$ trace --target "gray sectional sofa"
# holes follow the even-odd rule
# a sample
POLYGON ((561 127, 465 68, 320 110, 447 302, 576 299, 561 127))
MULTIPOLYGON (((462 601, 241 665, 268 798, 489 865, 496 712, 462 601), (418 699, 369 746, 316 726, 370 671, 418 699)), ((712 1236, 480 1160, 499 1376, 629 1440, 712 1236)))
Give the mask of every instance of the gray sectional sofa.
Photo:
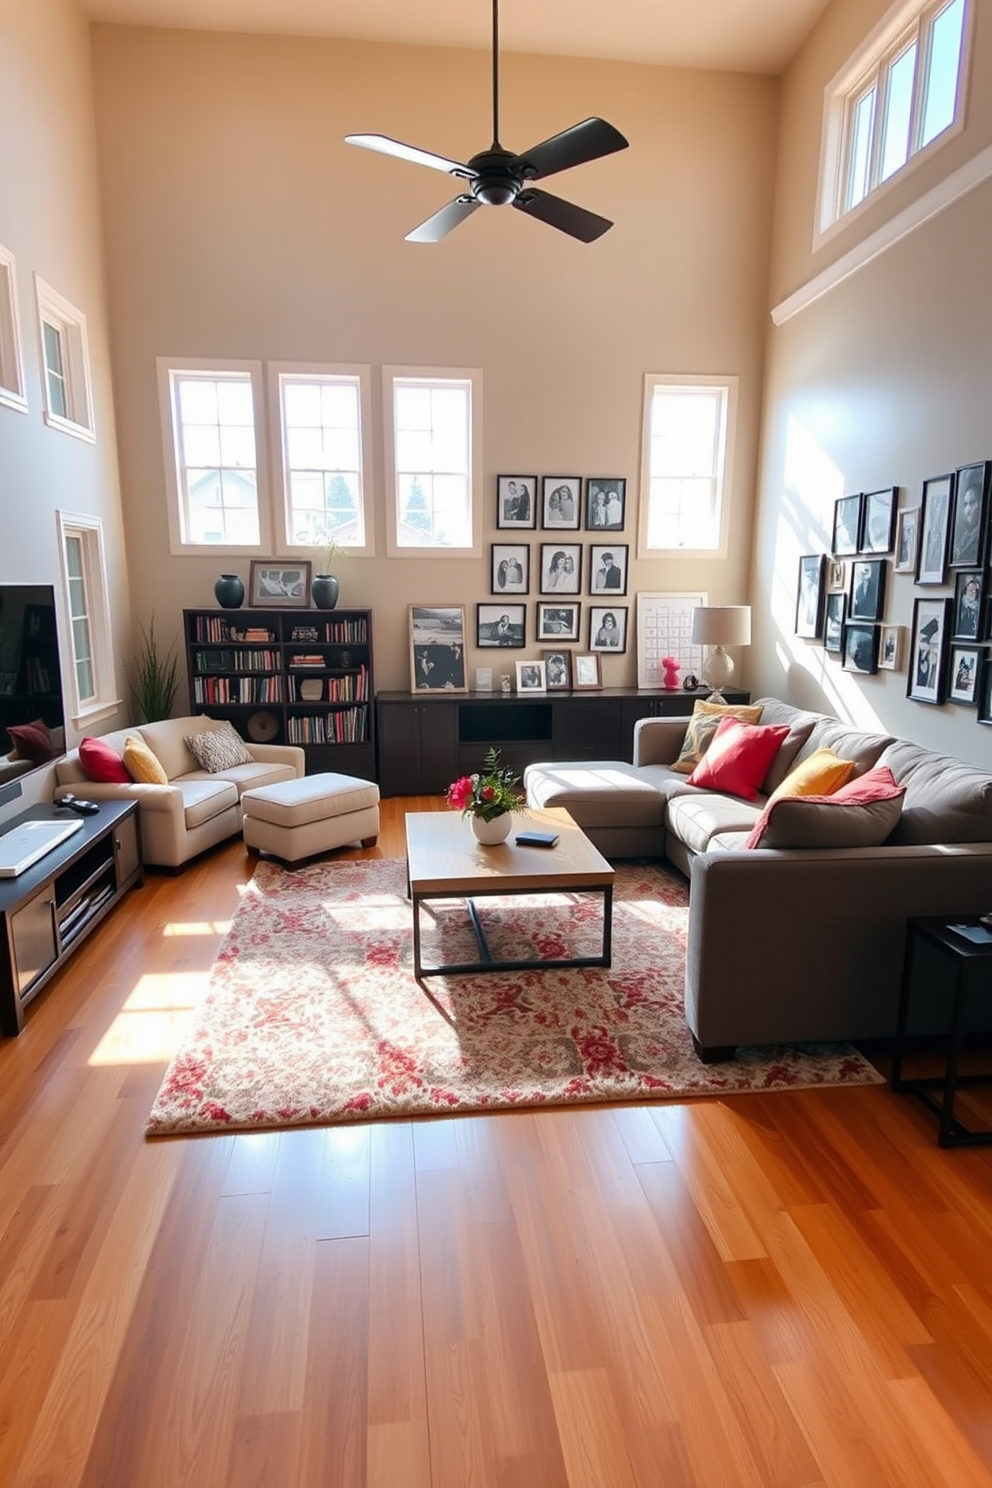
MULTIPOLYGON (((680 752, 686 719, 644 719, 636 727, 633 764, 615 761, 533 764, 524 772, 529 804, 565 806, 606 856, 665 856, 691 880, 685 999, 687 1021, 701 1059, 728 1058, 739 1044, 891 1037, 895 1031, 907 918, 962 915, 992 911, 992 773, 889 736, 866 734, 825 715, 803 712, 773 698, 763 698, 761 724, 788 724, 790 732, 755 802, 700 790, 670 768, 680 752), (795 765, 824 745, 854 763, 856 776, 882 763, 906 789, 898 824, 881 846, 848 848, 743 848, 768 794, 795 765)), ((933 1032, 947 1027, 947 989, 943 965, 922 957, 911 1032, 933 1032)))

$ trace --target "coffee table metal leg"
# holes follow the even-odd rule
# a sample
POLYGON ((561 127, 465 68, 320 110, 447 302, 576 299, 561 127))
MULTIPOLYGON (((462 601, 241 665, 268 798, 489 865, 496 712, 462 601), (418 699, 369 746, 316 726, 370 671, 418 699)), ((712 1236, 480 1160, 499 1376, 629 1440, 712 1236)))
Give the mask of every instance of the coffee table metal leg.
POLYGON ((612 965, 612 916, 613 890, 612 886, 606 886, 603 891, 603 964, 606 968, 612 965))
POLYGON ((414 975, 417 979, 422 975, 421 952, 420 914, 421 902, 419 896, 411 893, 413 922, 413 953, 414 975))
POLYGON ((472 898, 466 898, 466 905, 475 935, 482 966, 489 966, 493 964, 493 959, 485 935, 476 904, 472 898))

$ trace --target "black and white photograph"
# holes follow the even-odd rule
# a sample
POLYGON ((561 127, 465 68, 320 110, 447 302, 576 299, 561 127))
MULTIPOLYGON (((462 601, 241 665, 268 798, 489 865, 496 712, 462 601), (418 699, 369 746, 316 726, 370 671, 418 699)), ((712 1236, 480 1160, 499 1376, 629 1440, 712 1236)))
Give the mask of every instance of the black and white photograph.
POLYGON ((509 475, 498 475, 497 480, 497 529, 519 528, 535 529, 536 525, 536 476, 509 475))
POLYGON ((837 499, 835 503, 831 553, 836 557, 852 556, 858 552, 862 504, 861 493, 837 499))
POLYGON ((515 663, 516 673, 516 687, 518 693, 542 693, 546 691, 546 664, 542 661, 519 661, 515 663))
POLYGON ((983 564, 987 530, 991 461, 987 461, 959 468, 956 474, 953 513, 951 525, 948 562, 951 567, 979 567, 983 564))
POLYGON ((876 674, 878 668, 879 627, 874 625, 848 622, 844 627, 843 652, 842 669, 868 675, 876 674))
POLYGON ((596 652, 622 653, 626 650, 627 614, 627 606, 589 606, 589 635, 588 650, 596 652))
POLYGON ((879 655, 879 668, 883 670, 902 671, 904 662, 905 627, 897 625, 883 625, 881 629, 879 655))
POLYGON ((601 677, 600 658, 598 653, 577 653, 573 660, 573 690, 597 689, 601 687, 601 677))
POLYGON ((862 496, 862 515, 859 551, 863 553, 891 553, 894 545, 897 510, 897 489, 894 487, 866 493, 862 496))
POLYGON ((580 603, 537 603, 537 638, 558 642, 568 640, 575 641, 579 640, 580 603))
POLYGON ((581 476, 543 476, 542 481, 542 527, 549 530, 579 530, 581 523, 581 476))
POLYGON ((956 574, 952 631, 952 640, 979 640, 983 594, 983 578, 981 570, 966 570, 956 574))
POLYGON ((911 631, 907 695, 910 699, 931 704, 941 704, 944 700, 944 678, 949 635, 951 600, 944 598, 917 598, 914 602, 913 620, 911 631))
POLYGON ((943 583, 946 563, 952 492, 954 477, 949 474, 924 480, 921 508, 920 541, 915 583, 923 585, 938 585, 943 583))
POLYGON ((308 608, 310 601, 311 573, 311 560, 252 560, 250 564, 249 593, 248 605, 262 608, 281 607, 308 608))
POLYGON ((823 604, 823 582, 825 567, 825 559, 823 554, 802 555, 799 561, 799 572, 795 632, 801 638, 818 639, 822 632, 823 604))
POLYGON ((826 587, 828 593, 847 592, 849 580, 849 566, 844 560, 828 559, 826 567, 827 578, 826 587))
POLYGON ((879 622, 882 617, 885 597, 886 561, 881 559, 871 560, 858 559, 852 565, 851 591, 847 617, 853 621, 879 622))
POLYGON ((467 692, 465 657, 465 610, 463 605, 438 606, 411 605, 409 609, 410 633, 411 692, 467 692))
POLYGON ((594 594, 626 594, 629 546, 625 544, 613 544, 611 545, 592 545, 590 549, 590 562, 589 593, 594 594))
POLYGON ((491 604, 479 603, 477 607, 477 630, 476 643, 478 648, 494 648, 519 649, 525 645, 526 633, 526 606, 522 604, 491 604))
POLYGON ((920 507, 904 508, 898 513, 894 568, 896 573, 914 573, 916 568, 918 553, 920 507))
POLYGON ((491 594, 507 594, 527 595, 529 591, 530 544, 491 544, 491 594))
POLYGON ((823 638, 824 650, 838 655, 842 650, 846 603, 846 595, 841 592, 833 592, 826 595, 824 610, 823 638))
POLYGON ((582 552, 582 543, 553 542, 540 544, 540 593, 545 594, 579 594, 581 590, 582 552))
POLYGON ((610 477, 588 477, 586 485, 586 529, 592 531, 620 531, 624 529, 625 519, 626 479, 610 477))
POLYGON ((571 653, 564 650, 548 650, 543 651, 542 655, 545 664, 547 691, 568 690, 571 686, 571 653))
POLYGON ((950 651, 947 681, 947 701, 972 706, 977 703, 977 689, 980 670, 981 652, 978 647, 964 646, 952 643, 950 651))

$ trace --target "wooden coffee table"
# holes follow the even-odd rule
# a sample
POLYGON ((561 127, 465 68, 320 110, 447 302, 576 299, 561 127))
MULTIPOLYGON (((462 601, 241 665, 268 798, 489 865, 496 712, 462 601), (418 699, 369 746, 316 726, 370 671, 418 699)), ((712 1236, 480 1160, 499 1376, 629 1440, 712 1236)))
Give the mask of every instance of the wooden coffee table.
POLYGON ((483 848, 472 834, 470 822, 455 811, 406 814, 408 894, 413 907, 414 976, 563 967, 610 966, 612 950, 612 907, 614 870, 563 808, 517 812, 507 843, 483 848), (555 959, 493 960, 473 901, 479 897, 577 891, 603 896, 602 949, 600 955, 555 959), (423 967, 421 958, 420 907, 426 900, 464 897, 479 949, 478 961, 423 967), (514 837, 521 829, 558 832, 559 842, 551 849, 516 846, 514 837))

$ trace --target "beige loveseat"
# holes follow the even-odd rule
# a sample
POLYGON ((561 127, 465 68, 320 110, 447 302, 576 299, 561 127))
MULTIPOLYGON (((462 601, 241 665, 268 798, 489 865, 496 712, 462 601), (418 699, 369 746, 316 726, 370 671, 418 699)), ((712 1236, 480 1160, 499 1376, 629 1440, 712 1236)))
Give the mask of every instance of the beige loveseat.
MULTIPOLYGON (((805 847, 745 849, 744 843, 765 803, 765 793, 753 802, 698 789, 670 768, 680 752, 686 719, 645 719, 636 726, 633 764, 611 761, 531 765, 524 774, 530 804, 565 806, 607 856, 665 856, 690 879, 685 996, 686 1019, 702 1059, 726 1057, 740 1044, 890 1037, 894 1035, 907 919, 912 917, 969 915, 992 910, 992 773, 894 738, 861 732, 825 715, 801 712, 775 699, 763 698, 761 724, 788 724, 791 731, 763 786, 766 794, 816 748, 827 747, 855 763, 855 775, 885 764, 905 790, 899 822, 882 845, 870 847, 805 847)), ((947 1005, 942 967, 923 958, 912 1032, 945 1029, 947 1005)))
POLYGON ((89 780, 80 763, 78 749, 74 749, 56 763, 56 800, 69 793, 97 802, 108 799, 133 799, 138 801, 143 860, 148 864, 175 868, 214 845, 240 832, 242 821, 240 798, 245 790, 302 777, 305 772, 305 752, 298 746, 268 745, 244 742, 254 762, 210 773, 200 768, 185 742, 187 736, 226 725, 199 714, 136 726, 102 736, 102 740, 123 757, 125 741, 129 735, 140 737, 160 762, 170 782, 166 785, 135 783, 102 783, 89 780))

